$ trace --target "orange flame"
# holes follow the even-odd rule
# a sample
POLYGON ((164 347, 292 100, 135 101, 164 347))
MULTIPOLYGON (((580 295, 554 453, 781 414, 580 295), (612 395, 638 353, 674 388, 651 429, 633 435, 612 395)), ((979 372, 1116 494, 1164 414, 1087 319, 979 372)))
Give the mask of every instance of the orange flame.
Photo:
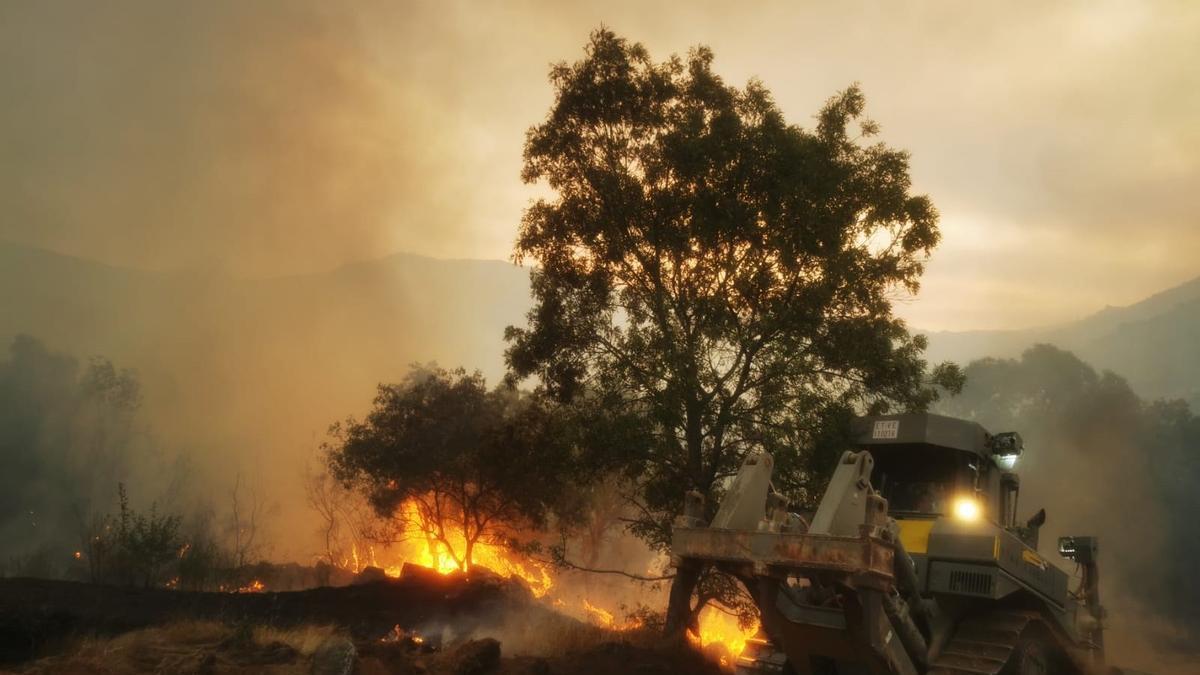
POLYGON ((235 590, 234 593, 260 593, 265 591, 265 585, 260 580, 256 579, 249 583, 235 590))
POLYGON ((389 550, 386 563, 379 563, 373 546, 368 548, 366 559, 362 559, 356 546, 352 546, 351 559, 345 566, 357 572, 369 565, 382 568, 388 576, 399 577, 404 564, 409 563, 431 568, 442 574, 450 574, 460 570, 466 572, 474 566, 484 567, 505 578, 518 578, 524 581, 536 597, 543 597, 554 585, 548 570, 543 564, 522 558, 505 547, 482 541, 475 541, 469 560, 464 560, 468 540, 460 526, 444 522, 445 541, 439 541, 427 534, 433 530, 423 519, 415 502, 407 502, 402 507, 400 521, 406 524, 401 541, 389 550))
POLYGON ((699 630, 698 635, 689 630, 687 635, 692 644, 707 652, 716 654, 724 668, 732 668, 745 648, 748 639, 752 638, 759 632, 759 622, 755 621, 748 627, 742 628, 737 617, 710 604, 701 611, 698 618, 699 630))
POLYGON ((614 624, 614 617, 612 613, 592 605, 587 599, 583 599, 583 604, 584 608, 595 621, 604 627, 612 628, 614 624))
MULTIPOLYGON (((616 631, 628 631, 637 629, 642 627, 643 621, 636 617, 627 617, 621 624, 616 621, 613 613, 595 605, 585 598, 582 602, 582 606, 590 620, 601 627, 616 631)), ((556 601, 556 606, 563 606, 561 602, 556 601)))

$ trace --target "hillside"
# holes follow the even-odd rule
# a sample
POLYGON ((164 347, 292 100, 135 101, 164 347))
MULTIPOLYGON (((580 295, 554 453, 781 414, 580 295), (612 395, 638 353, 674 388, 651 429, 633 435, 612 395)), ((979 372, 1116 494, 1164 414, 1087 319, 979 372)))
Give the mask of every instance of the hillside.
POLYGON ((1125 377, 1141 395, 1150 398, 1166 397, 1187 399, 1194 409, 1200 409, 1200 282, 1198 278, 1125 307, 1109 307, 1077 321, 1050 327, 1013 331, 928 332, 930 358, 935 361, 948 360, 964 363, 986 356, 1013 357, 1034 343, 1047 342, 1072 351, 1097 368, 1111 370, 1125 377))

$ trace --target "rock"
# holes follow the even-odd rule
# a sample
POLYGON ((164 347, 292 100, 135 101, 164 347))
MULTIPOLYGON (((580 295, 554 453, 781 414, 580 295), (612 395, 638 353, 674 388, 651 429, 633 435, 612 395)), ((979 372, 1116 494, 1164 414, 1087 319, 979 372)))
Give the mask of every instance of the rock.
POLYGON ((447 671, 456 675, 482 675, 492 671, 499 667, 501 654, 500 644, 497 640, 490 638, 468 641, 456 649, 449 659, 447 671))
POLYGON ((357 658, 357 650, 351 641, 343 637, 330 637, 323 642, 313 654, 311 666, 311 675, 350 675, 354 672, 357 658))
POLYGON ((384 569, 373 566, 367 566, 360 571, 355 577, 352 583, 355 585, 363 584, 386 580, 389 578, 384 569))

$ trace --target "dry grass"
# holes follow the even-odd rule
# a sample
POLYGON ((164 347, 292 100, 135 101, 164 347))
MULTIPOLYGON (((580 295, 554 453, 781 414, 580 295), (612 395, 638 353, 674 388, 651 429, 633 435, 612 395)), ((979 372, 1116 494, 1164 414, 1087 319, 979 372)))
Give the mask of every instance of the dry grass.
MULTIPOLYGON (((55 656, 41 659, 18 671, 24 675, 248 675, 255 672, 270 675, 300 675, 309 673, 311 657, 324 641, 344 634, 333 626, 307 625, 287 629, 264 626, 231 626, 217 622, 184 620, 135 631, 112 637, 86 637, 78 640, 55 656), (278 648, 279 642, 296 651, 288 658, 256 663, 254 657, 278 648)), ((489 637, 500 641, 504 657, 546 659, 552 662, 565 662, 579 655, 606 651, 600 646, 616 642, 647 651, 663 646, 660 630, 650 627, 616 631, 551 613, 534 611, 508 614, 469 633, 451 634, 450 629, 441 636, 447 651, 424 656, 400 654, 401 664, 383 656, 363 660, 364 672, 412 671, 409 659, 421 659, 430 672, 449 672, 457 645, 468 640, 489 637)))
POLYGON ((340 632, 335 626, 306 625, 298 627, 286 629, 264 626, 258 626, 253 629, 253 641, 259 644, 269 644, 273 642, 281 642, 288 645, 305 657, 310 657, 322 643, 340 632))
POLYGON ((662 644, 661 630, 648 628, 635 628, 627 630, 615 630, 576 620, 560 614, 536 611, 525 613, 511 613, 466 635, 447 635, 450 641, 490 637, 500 641, 505 655, 555 658, 589 651, 606 643, 626 643, 637 647, 652 648, 662 644))
POLYGON ((264 673, 274 675, 296 675, 309 672, 308 658, 323 641, 337 632, 329 626, 307 626, 291 629, 277 629, 263 626, 235 628, 216 621, 179 621, 127 633, 112 638, 96 637, 82 638, 59 655, 38 660, 19 672, 28 675, 72 674, 87 675, 142 675, 151 674, 190 675, 194 673, 211 673, 215 675, 240 675, 246 673, 264 673), (238 647, 244 651, 267 647, 273 643, 284 643, 299 652, 300 657, 289 663, 247 664, 230 651, 229 645, 245 635, 249 641, 238 647))

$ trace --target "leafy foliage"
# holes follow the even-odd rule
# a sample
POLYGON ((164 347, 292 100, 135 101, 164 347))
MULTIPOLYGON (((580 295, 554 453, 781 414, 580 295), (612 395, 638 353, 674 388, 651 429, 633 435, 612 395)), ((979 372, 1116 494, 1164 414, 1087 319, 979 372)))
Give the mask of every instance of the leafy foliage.
POLYGON ((380 385, 371 412, 361 421, 351 419, 330 429, 335 442, 328 446, 330 468, 336 477, 359 488, 380 515, 391 518, 397 533, 417 531, 442 545, 463 569, 469 564, 475 543, 513 544, 522 530, 543 528, 552 516, 569 517, 572 511, 570 486, 577 465, 572 458, 570 429, 545 397, 502 387, 488 391, 481 374, 432 368, 413 371, 401 384, 380 385), (454 530, 462 531, 466 544, 455 542, 454 530))
POLYGON ((655 64, 644 48, 601 29, 593 33, 582 61, 552 67, 555 101, 545 121, 527 132, 523 180, 547 184, 554 196, 534 203, 524 215, 513 257, 538 263, 531 276, 534 299, 527 326, 509 328, 507 359, 514 377, 538 376, 553 396, 569 401, 588 391, 595 401, 615 403, 647 432, 614 460, 637 479, 640 514, 633 530, 657 548, 667 547, 670 523, 688 489, 700 490, 715 505, 722 479, 732 474, 750 449, 768 448, 791 481, 780 485, 801 501, 809 497, 814 465, 831 459, 814 448, 854 412, 923 409, 937 397, 936 385, 961 386, 958 370, 944 365, 927 374, 924 337, 912 337, 891 311, 895 293, 916 292, 925 257, 938 241, 937 214, 928 197, 911 194, 907 153, 868 140, 879 128, 863 116, 866 98, 854 86, 828 100, 811 131, 788 123, 763 84, 753 80, 743 88, 727 86, 713 70, 713 54, 705 47, 655 64))

